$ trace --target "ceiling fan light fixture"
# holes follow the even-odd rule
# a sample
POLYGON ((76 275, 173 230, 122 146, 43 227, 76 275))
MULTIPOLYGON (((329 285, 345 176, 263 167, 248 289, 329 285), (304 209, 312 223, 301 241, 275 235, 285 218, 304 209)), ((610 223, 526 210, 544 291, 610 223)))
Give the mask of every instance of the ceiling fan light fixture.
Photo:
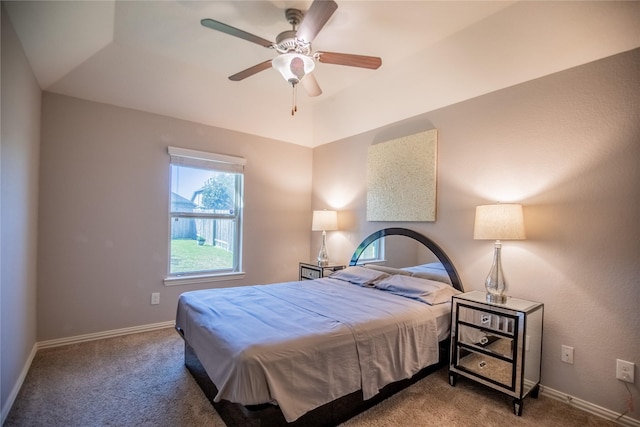
POLYGON ((272 60, 272 65, 283 77, 286 81, 294 86, 300 82, 305 76, 313 71, 315 67, 315 63, 312 57, 297 53, 285 53, 279 55, 272 60))

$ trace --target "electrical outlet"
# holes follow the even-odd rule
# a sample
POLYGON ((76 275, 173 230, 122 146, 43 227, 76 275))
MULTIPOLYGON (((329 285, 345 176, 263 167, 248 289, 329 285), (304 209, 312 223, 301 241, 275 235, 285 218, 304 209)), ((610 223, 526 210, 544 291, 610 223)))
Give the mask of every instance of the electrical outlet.
POLYGON ((562 344, 561 354, 561 358, 562 362, 570 364, 574 364, 574 348, 569 346, 563 345, 562 344))
POLYGON ((160 293, 152 293, 151 296, 151 303, 152 305, 156 305, 160 303, 160 293))
POLYGON ((634 363, 617 359, 616 362, 616 378, 625 382, 634 383, 635 381, 634 371, 635 365, 634 363))

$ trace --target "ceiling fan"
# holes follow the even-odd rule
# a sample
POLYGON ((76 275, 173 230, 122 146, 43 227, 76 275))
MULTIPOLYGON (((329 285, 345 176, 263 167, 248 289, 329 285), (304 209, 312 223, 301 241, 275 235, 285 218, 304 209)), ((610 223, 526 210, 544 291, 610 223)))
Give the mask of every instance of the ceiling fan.
MULTIPOLYGON (((312 73, 316 61, 324 63, 372 69, 378 69, 383 61, 378 57, 322 51, 312 52, 311 43, 333 14, 338 6, 334 0, 314 0, 306 14, 297 9, 286 9, 285 14, 286 19, 293 28, 277 35, 275 43, 260 37, 212 19, 202 19, 201 24, 208 28, 255 43, 267 48, 274 49, 278 52, 278 56, 273 59, 262 62, 230 76, 230 80, 239 81, 272 67, 278 70, 282 75, 294 88, 294 98, 297 84, 301 82, 309 96, 319 96, 322 92, 318 83, 312 73)), ((292 116, 297 109, 295 101, 292 110, 292 116)))

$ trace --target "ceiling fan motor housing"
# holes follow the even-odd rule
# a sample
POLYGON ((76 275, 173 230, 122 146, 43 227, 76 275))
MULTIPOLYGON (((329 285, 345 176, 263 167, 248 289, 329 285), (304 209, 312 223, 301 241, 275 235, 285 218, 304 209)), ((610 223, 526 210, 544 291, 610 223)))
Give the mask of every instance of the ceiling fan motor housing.
POLYGON ((311 51, 311 43, 305 43, 296 38, 296 31, 292 30, 288 30, 281 33, 276 37, 276 42, 275 49, 280 53, 299 53, 305 55, 310 55, 311 51))
POLYGON ((297 39, 296 34, 296 26, 302 21, 303 13, 297 9, 289 8, 291 9, 286 9, 285 14, 287 21, 293 26, 292 30, 285 31, 279 34, 276 39, 275 49, 280 53, 297 53, 305 55, 310 55, 311 51, 311 44, 297 39))

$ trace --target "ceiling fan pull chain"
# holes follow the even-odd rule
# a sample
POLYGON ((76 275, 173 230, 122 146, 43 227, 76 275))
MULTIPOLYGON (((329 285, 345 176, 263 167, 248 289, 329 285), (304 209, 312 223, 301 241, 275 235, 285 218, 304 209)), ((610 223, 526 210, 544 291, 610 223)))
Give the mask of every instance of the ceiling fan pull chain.
POLYGON ((291 115, 294 116, 297 111, 297 85, 293 84, 292 85, 293 88, 292 93, 292 106, 291 115))

